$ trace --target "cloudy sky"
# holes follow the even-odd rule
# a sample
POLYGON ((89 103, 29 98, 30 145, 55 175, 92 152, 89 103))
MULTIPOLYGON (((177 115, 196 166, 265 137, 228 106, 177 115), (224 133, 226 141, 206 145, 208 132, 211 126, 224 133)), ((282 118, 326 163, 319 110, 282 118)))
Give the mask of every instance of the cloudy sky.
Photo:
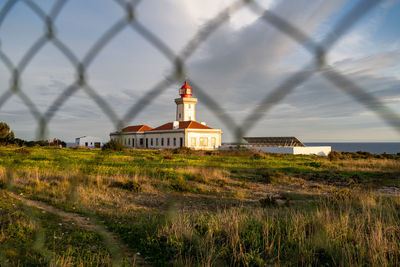
MULTIPOLYGON (((241 126, 264 97, 285 81, 289 77, 313 61, 312 55, 302 46, 286 35, 269 25, 248 7, 243 7, 236 12, 203 42, 197 48, 187 61, 185 67, 187 79, 197 85, 241 126)), ((388 125, 382 118, 327 81, 323 75, 317 73, 267 111, 253 127, 246 130, 246 136, 296 136, 304 141, 400 141, 400 130, 388 125)), ((400 116, 400 1, 387 0, 382 2, 365 16, 334 45, 327 55, 327 63, 375 97, 400 116)), ((169 59, 133 29, 127 26, 113 38, 99 53, 87 69, 88 84, 106 101, 120 118, 152 88, 167 78, 173 72, 174 66, 169 59)), ((167 45, 174 53, 179 54, 196 33, 209 25, 208 21, 234 1, 228 0, 142 0, 135 13, 137 20, 167 45)), ((100 37, 113 25, 125 16, 124 10, 113 0, 68 0, 55 22, 55 34, 81 61, 100 37)), ((73 65, 50 41, 32 59, 22 73, 20 84, 23 91, 42 113, 46 112, 59 95, 76 80, 76 71, 73 65)), ((323 40, 334 27, 359 1, 328 0, 298 0, 294 1, 258 0, 258 4, 287 20, 317 41, 323 40)), ((108 134, 114 130, 114 123, 84 90, 80 89, 66 99, 48 125, 48 136, 70 141, 79 136, 92 135, 108 140, 108 134)), ((0 49, 16 66, 34 42, 44 33, 44 23, 20 0, 11 9, 0 26, 0 49)), ((153 127, 175 119, 175 99, 183 80, 179 80, 150 98, 152 102, 140 110, 128 124, 146 124, 153 127)), ((38 123, 21 98, 14 94, 0 108, 0 121, 6 121, 20 138, 36 139, 38 123)), ((216 128, 222 128, 224 142, 233 141, 233 135, 227 126, 226 121, 211 110, 204 98, 200 97, 197 107, 197 120, 216 128)), ((10 89, 10 71, 0 62, 0 96, 10 89)), ((45 12, 49 13, 56 0, 34 0, 45 12)), ((0 0, 0 9, 9 1, 0 0)))

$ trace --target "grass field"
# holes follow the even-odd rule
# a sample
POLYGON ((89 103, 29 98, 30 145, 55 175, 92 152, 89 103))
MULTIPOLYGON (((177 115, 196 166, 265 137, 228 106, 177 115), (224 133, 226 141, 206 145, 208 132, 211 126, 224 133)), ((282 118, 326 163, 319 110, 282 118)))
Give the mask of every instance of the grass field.
POLYGON ((353 157, 332 158, 313 156, 272 155, 247 151, 206 152, 141 150, 117 152, 106 152, 97 150, 0 147, 0 266, 36 266, 41 265, 62 266, 155 265, 228 266, 303 265, 312 266, 400 266, 400 157, 385 158, 353 157))

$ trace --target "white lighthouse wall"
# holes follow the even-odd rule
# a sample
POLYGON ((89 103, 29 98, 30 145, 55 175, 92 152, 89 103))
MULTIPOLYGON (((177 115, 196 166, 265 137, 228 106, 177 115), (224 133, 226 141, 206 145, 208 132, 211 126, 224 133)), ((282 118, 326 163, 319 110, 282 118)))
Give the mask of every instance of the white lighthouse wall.
POLYGON ((185 103, 184 105, 185 113, 184 112, 185 116, 185 121, 191 121, 191 120, 195 121, 195 104, 190 103, 188 104, 185 103))
POLYGON ((177 118, 175 118, 179 121, 191 121, 189 120, 195 121, 195 104, 193 103, 183 103, 177 105, 177 118))
POLYGON ((148 148, 164 149, 167 148, 179 148, 180 146, 180 138, 182 138, 182 147, 186 146, 185 145, 185 135, 184 131, 179 131, 181 132, 174 132, 170 133, 166 132, 158 133, 146 133, 145 138, 146 139, 147 137, 148 141, 148 148), (161 140, 164 139, 164 143, 165 144, 161 145, 161 140), (173 143, 174 138, 176 138, 176 143, 174 146, 174 141, 173 143), (153 139, 153 145, 151 145, 151 139, 153 139), (157 146, 156 139, 158 139, 158 144, 157 146), (168 143, 168 137, 169 139, 169 146, 168 143))
POLYGON ((156 133, 147 132, 141 133, 125 133, 122 135, 117 135, 111 136, 111 139, 119 142, 126 147, 139 148, 155 148, 159 149, 168 148, 176 148, 180 147, 180 138, 182 138, 182 146, 185 146, 185 134, 183 130, 178 132, 174 132, 170 133, 166 132, 156 133), (174 137, 176 141, 174 145, 174 143, 174 137), (169 145, 168 142, 168 137, 169 139, 169 145), (145 142, 147 138, 147 143, 145 142), (153 139, 153 142, 150 140, 153 139))
POLYGON ((177 107, 177 113, 176 120, 179 121, 184 121, 184 118, 183 113, 184 115, 183 108, 183 104, 178 104, 177 107))
POLYGON ((140 139, 142 139, 145 137, 144 136, 143 132, 137 132, 135 133, 124 133, 113 135, 111 135, 111 140, 117 141, 122 144, 126 147, 144 148, 145 147, 145 143, 142 144, 144 145, 140 145, 140 139))
POLYGON ((203 132, 197 131, 199 132, 188 132, 188 141, 187 146, 194 149, 202 149, 209 150, 218 149, 221 145, 221 132, 217 131, 218 132, 203 132), (212 144, 212 138, 215 138, 215 145, 212 144))

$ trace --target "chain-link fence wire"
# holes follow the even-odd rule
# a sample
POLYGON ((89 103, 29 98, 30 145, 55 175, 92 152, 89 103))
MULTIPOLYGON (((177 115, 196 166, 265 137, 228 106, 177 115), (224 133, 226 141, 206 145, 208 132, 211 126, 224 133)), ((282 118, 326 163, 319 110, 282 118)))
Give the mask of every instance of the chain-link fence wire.
POLYGON ((185 63, 203 42, 234 13, 246 7, 261 18, 267 26, 271 26, 295 40, 307 50, 313 57, 312 62, 290 77, 280 85, 265 96, 261 102, 242 123, 237 123, 207 92, 202 86, 191 78, 191 82, 196 89, 199 98, 221 121, 234 135, 238 140, 254 127, 261 118, 274 106, 278 104, 297 87, 302 84, 314 74, 319 72, 338 88, 377 114, 386 122, 400 132, 400 116, 383 104, 380 100, 358 86, 349 79, 342 75, 326 62, 326 55, 335 43, 365 14, 382 1, 376 0, 369 0, 359 1, 333 28, 326 38, 320 42, 315 41, 300 29, 271 11, 265 9, 254 0, 238 0, 223 10, 201 28, 179 53, 175 54, 170 47, 141 23, 134 14, 140 0, 126 2, 122 0, 113 0, 126 13, 100 37, 89 50, 82 59, 78 58, 66 44, 58 38, 54 25, 57 18, 68 0, 58 0, 47 15, 33 0, 8 0, 0 12, 0 28, 4 20, 16 3, 21 2, 31 9, 44 23, 44 32, 32 45, 17 64, 13 63, 5 53, 0 50, 0 59, 10 72, 11 77, 10 88, 0 96, 0 109, 9 98, 15 94, 22 100, 36 120, 38 125, 37 134, 38 139, 44 139, 47 131, 47 125, 64 103, 79 90, 83 90, 93 100, 112 122, 116 129, 120 129, 135 118, 141 111, 145 107, 172 84, 186 76, 185 63), (169 76, 163 79, 132 106, 121 119, 109 104, 91 87, 86 78, 86 71, 105 46, 125 28, 130 28, 142 36, 171 62, 173 70, 169 76), (76 70, 76 80, 61 93, 45 112, 41 113, 35 104, 24 92, 20 85, 20 81, 24 70, 36 54, 40 52, 41 48, 49 42, 53 44, 70 62, 76 70))
MULTIPOLYGON (((243 122, 238 123, 208 94, 206 89, 194 80, 190 79, 200 101, 206 105, 235 137, 238 141, 256 125, 262 117, 266 115, 271 108, 278 104, 297 87, 304 83, 315 74, 319 73, 339 89, 378 115, 396 131, 400 132, 400 116, 377 98, 340 73, 327 63, 326 56, 335 43, 339 40, 366 14, 377 6, 382 0, 360 0, 333 28, 322 41, 318 42, 314 40, 300 29, 270 10, 266 10, 255 0, 238 0, 218 13, 214 18, 204 24, 179 53, 175 53, 165 42, 140 22, 135 13, 141 0, 126 1, 122 0, 112 0, 123 10, 123 16, 115 23, 108 28, 80 60, 75 54, 63 41, 59 39, 54 25, 58 17, 68 0, 57 0, 48 13, 32 0, 8 0, 0 11, 0 29, 7 16, 17 3, 23 3, 43 21, 44 31, 30 47, 19 62, 15 63, 0 49, 0 60, 10 73, 10 87, 0 94, 0 109, 13 95, 17 95, 24 103, 37 122, 37 138, 42 139, 46 138, 47 125, 55 116, 62 105, 72 96, 80 90, 84 91, 99 107, 115 126, 118 131, 132 120, 147 106, 172 84, 180 81, 187 76, 185 69, 185 63, 202 44, 232 15, 242 9, 247 8, 264 21, 267 27, 272 26, 279 31, 293 39, 306 49, 312 56, 312 61, 284 81, 271 91, 266 87, 265 92, 270 91, 254 109, 243 122), (119 117, 105 99, 91 86, 86 78, 86 73, 93 61, 106 46, 113 39, 127 27, 140 35, 159 51, 171 64, 171 73, 160 81, 133 104, 123 116, 119 117), (76 78, 74 82, 65 88, 45 112, 41 113, 35 104, 23 91, 20 81, 25 69, 31 61, 47 43, 52 43, 73 66, 76 71, 76 78)), ((76 198, 75 194, 71 194, 70 198, 76 198)), ((76 187, 77 183, 71 183, 76 187)))

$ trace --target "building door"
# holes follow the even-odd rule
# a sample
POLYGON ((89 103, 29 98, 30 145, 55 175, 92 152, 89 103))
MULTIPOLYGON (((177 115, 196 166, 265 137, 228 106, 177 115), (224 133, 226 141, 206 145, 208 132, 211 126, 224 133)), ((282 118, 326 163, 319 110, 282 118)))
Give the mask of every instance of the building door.
POLYGON ((94 145, 95 148, 100 148, 101 145, 100 142, 95 142, 94 145))
POLYGON ((135 147, 135 139, 133 137, 132 142, 132 147, 135 147))
POLYGON ((146 148, 148 148, 148 138, 146 138, 146 148))
POLYGON ((183 147, 183 138, 181 136, 180 141, 180 147, 183 147))

